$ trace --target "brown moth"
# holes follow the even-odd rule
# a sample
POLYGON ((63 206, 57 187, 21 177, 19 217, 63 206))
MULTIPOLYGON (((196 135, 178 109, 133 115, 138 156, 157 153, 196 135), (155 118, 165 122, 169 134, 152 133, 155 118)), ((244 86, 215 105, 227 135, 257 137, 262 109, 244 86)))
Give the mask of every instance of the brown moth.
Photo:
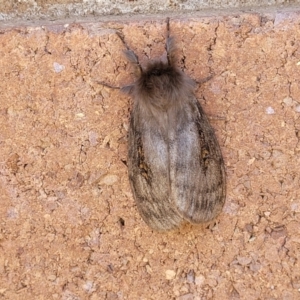
POLYGON ((210 221, 220 213, 224 204, 226 189, 224 164, 219 145, 214 132, 200 104, 194 94, 195 83, 176 66, 176 51, 174 39, 169 36, 169 17, 167 21, 166 58, 162 57, 156 60, 149 60, 145 67, 141 67, 137 56, 126 44, 121 36, 119 36, 127 48, 124 52, 129 62, 133 67, 136 79, 134 83, 120 89, 133 97, 133 108, 131 114, 128 141, 128 163, 129 179, 136 204, 143 219, 151 228, 160 231, 167 231, 178 227, 186 222, 197 224, 210 221))

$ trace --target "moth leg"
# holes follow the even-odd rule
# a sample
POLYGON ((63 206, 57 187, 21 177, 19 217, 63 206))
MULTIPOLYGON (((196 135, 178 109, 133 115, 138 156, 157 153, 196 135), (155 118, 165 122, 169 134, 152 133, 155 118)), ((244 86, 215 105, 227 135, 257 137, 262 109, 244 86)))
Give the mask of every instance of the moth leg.
POLYGON ((102 81, 97 81, 95 82, 103 86, 113 89, 121 89, 121 87, 115 86, 113 86, 109 84, 102 81))
POLYGON ((123 36, 120 32, 116 32, 117 35, 120 39, 126 48, 127 49, 123 51, 125 55, 125 56, 129 62, 134 68, 134 75, 135 77, 139 77, 143 72, 143 70, 138 58, 138 56, 133 52, 135 51, 131 50, 125 41, 124 37, 123 36))
POLYGON ((170 37, 170 22, 169 24, 170 19, 169 16, 166 20, 166 26, 167 32, 166 43, 165 47, 167 54, 168 65, 171 65, 175 63, 176 57, 176 49, 175 42, 173 37, 170 37))
POLYGON ((97 81, 95 82, 101 85, 112 89, 116 89, 121 90, 121 92, 125 93, 130 95, 132 93, 134 86, 134 85, 130 84, 132 85, 127 85, 122 87, 114 86, 111 85, 102 81, 97 81))
POLYGON ((213 75, 210 75, 202 79, 198 80, 193 79, 196 83, 200 85, 205 83, 212 79, 213 78, 215 74, 211 74, 213 75))

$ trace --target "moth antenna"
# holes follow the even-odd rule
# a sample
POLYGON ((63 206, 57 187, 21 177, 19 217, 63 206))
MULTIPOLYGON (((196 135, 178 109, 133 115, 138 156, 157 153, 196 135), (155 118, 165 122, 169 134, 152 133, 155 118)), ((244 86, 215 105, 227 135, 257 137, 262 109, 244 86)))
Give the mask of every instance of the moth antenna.
POLYGON ((129 63, 133 65, 135 70, 133 74, 137 77, 144 72, 140 64, 138 57, 134 52, 135 51, 131 50, 125 41, 124 37, 123 36, 120 32, 116 32, 117 35, 120 39, 126 48, 127 49, 123 51, 125 55, 125 56, 129 62, 129 63))
POLYGON ((167 37, 167 40, 170 36, 170 23, 169 25, 170 21, 170 19, 171 18, 167 17, 166 22, 167 37))
POLYGON ((176 56, 176 50, 175 41, 173 37, 170 37, 170 22, 169 24, 170 19, 169 16, 166 20, 167 35, 166 40, 166 44, 165 48, 166 48, 168 64, 170 65, 174 63, 176 56))

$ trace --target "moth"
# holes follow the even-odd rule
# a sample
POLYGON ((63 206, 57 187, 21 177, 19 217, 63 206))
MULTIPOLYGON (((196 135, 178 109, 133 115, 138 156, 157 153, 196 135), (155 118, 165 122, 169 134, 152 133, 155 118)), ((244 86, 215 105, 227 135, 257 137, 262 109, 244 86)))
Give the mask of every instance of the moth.
POLYGON ((220 213, 225 201, 226 187, 225 168, 220 148, 214 132, 200 104, 194 94, 195 82, 191 79, 176 66, 176 47, 174 38, 170 36, 169 17, 166 22, 167 34, 165 47, 166 55, 154 60, 148 60, 145 66, 141 65, 137 55, 128 47, 123 38, 119 35, 127 49, 123 52, 134 70, 135 82, 120 89, 133 97, 133 108, 131 112, 128 140, 128 168, 130 184, 137 207, 143 219, 153 230, 166 231, 174 229, 187 222, 196 224, 210 221, 220 213))

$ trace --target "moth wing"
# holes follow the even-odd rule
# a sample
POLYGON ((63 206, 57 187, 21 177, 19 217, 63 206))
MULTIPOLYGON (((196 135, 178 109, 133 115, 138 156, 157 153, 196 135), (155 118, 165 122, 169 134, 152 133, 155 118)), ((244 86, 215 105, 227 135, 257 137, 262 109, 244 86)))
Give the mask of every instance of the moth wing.
POLYGON ((174 206, 170 199, 170 188, 168 144, 167 140, 157 124, 153 124, 150 122, 145 122, 140 116, 138 109, 135 109, 131 116, 129 132, 128 153, 128 164, 129 178, 134 197, 139 211, 145 222, 152 228, 156 230, 163 231, 169 230, 178 227, 183 220, 174 206))
POLYGON ((225 201, 225 172, 223 158, 214 132, 200 104, 195 97, 190 99, 186 102, 185 107, 177 117, 175 129, 170 144, 170 166, 171 196, 180 214, 188 221, 192 223, 199 223, 206 222, 214 218, 221 210, 225 201))

